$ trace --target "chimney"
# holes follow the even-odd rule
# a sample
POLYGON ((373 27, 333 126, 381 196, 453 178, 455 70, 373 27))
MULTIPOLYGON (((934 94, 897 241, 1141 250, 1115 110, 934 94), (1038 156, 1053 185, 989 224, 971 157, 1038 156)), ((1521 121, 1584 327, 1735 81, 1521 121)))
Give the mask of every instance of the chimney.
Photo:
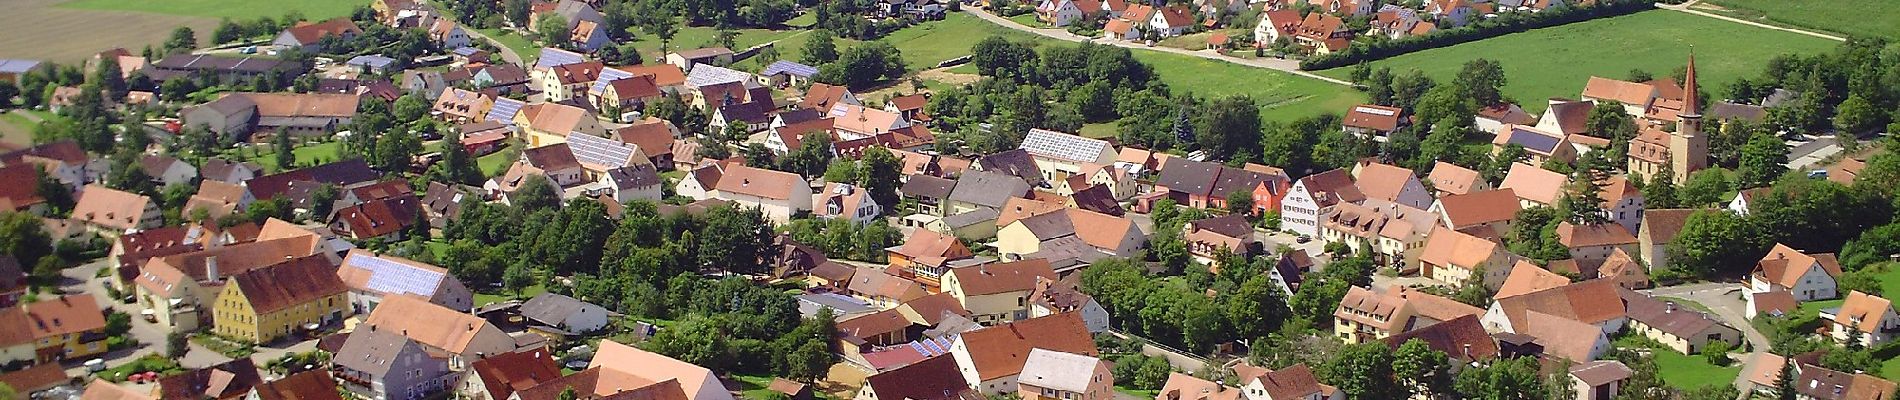
POLYGON ((1665 302, 1665 313, 1671 313, 1675 310, 1676 306, 1675 302, 1665 302))
POLYGON ((217 256, 213 255, 211 256, 207 256, 205 260, 207 280, 214 282, 220 279, 219 268, 217 261, 217 256))
POLYGON ((1463 358, 1467 360, 1472 360, 1471 353, 1471 344, 1466 343, 1462 345, 1462 350, 1463 358))

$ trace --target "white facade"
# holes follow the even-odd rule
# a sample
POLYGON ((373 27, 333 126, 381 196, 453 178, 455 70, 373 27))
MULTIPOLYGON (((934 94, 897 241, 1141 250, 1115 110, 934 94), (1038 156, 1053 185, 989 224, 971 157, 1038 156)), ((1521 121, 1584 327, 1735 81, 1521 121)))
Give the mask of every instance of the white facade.
MULTIPOLYGON (((1076 310, 1080 315, 1090 333, 1099 333, 1107 330, 1110 317, 1107 311, 1098 302, 1091 298, 1086 304, 1076 310)), ((1061 313, 1037 303, 1031 303, 1029 309, 1029 318, 1036 318, 1061 313)))
MULTIPOLYGON (((1784 288, 1799 302, 1839 298, 1836 280, 1818 265, 1806 265, 1807 271, 1803 273, 1799 282, 1793 287, 1784 288)), ((1751 273, 1748 288, 1751 293, 1761 293, 1770 291, 1779 285, 1751 273)))
POLYGON ((1288 194, 1282 201, 1282 229, 1307 237, 1318 237, 1318 220, 1321 210, 1310 191, 1305 186, 1305 180, 1295 181, 1288 194))

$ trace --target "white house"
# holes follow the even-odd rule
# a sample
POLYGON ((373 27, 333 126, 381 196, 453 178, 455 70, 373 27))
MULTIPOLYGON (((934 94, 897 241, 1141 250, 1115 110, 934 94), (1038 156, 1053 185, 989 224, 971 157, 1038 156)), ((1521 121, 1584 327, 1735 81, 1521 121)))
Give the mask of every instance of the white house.
POLYGON ((1894 333, 1900 330, 1900 314, 1896 314, 1890 301, 1882 297, 1855 291, 1851 291, 1838 309, 1825 309, 1820 312, 1820 319, 1829 322, 1830 336, 1837 342, 1846 343, 1857 340, 1865 347, 1871 348, 1892 339, 1894 333))
POLYGON ((1758 262, 1755 268, 1749 275, 1749 293, 1760 293, 1778 290, 1788 291, 1798 302, 1838 298, 1837 281, 1842 271, 1833 253, 1807 255, 1782 244, 1778 244, 1758 262))
POLYGON ((724 167, 718 163, 712 163, 692 170, 685 174, 675 186, 675 193, 680 196, 684 196, 697 200, 704 200, 712 197, 711 193, 722 176, 724 167))
POLYGON ((1353 183, 1348 172, 1343 169, 1336 169, 1302 178, 1295 182, 1282 202, 1282 229, 1304 236, 1315 237, 1319 235, 1319 217, 1324 209, 1340 202, 1355 202, 1363 201, 1365 197, 1353 183))
POLYGON ((734 202, 746 207, 756 208, 765 214, 766 218, 776 224, 787 224, 793 215, 812 210, 812 196, 810 184, 797 174, 749 167, 734 164, 726 169, 711 193, 711 197, 734 202))
POLYGON ((177 184, 190 184, 192 180, 199 177, 198 170, 190 164, 171 157, 159 155, 146 155, 140 160, 142 169, 147 175, 160 184, 167 186, 177 184))
POLYGON ((881 208, 864 188, 845 183, 827 183, 822 192, 814 194, 812 207, 813 215, 820 218, 844 218, 859 226, 867 225, 876 221, 882 210, 881 208))

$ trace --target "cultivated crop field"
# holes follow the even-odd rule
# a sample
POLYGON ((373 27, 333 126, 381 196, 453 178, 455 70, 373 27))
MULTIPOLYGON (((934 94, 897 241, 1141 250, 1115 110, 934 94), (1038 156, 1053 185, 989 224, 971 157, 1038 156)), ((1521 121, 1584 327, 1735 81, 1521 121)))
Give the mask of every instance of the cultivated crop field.
POLYGON ((1900 38, 1900 8, 1895 8, 1891 1, 1873 0, 1804 1, 1796 0, 1713 0, 1712 4, 1700 4, 1697 8, 1732 16, 1774 24, 1852 35, 1876 36, 1891 39, 1900 38))
MULTIPOLYGON (((124 47, 137 52, 144 44, 161 44, 172 30, 180 26, 191 26, 203 39, 217 24, 216 18, 155 14, 125 11, 102 11, 63 7, 59 0, 7 0, 7 12, 0 14, 0 58, 38 59, 67 63, 83 61, 92 54, 115 47, 124 47)), ((122 2, 146 3, 148 0, 116 0, 122 2)))

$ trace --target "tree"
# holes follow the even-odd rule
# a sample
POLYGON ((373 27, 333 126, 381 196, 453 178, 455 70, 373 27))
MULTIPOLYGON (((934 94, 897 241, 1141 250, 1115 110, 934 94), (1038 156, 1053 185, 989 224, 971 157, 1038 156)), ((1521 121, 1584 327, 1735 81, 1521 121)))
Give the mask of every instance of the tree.
MULTIPOLYGON (((1676 208, 1680 205, 1678 190, 1672 178, 1674 168, 1665 162, 1655 175, 1653 179, 1641 186, 1641 192, 1645 200, 1645 207, 1649 209, 1663 209, 1676 208)), ((1631 178, 1637 178, 1633 174, 1631 178)))
POLYGON ((1679 206, 1686 207, 1700 207, 1720 202, 1722 197, 1730 190, 1732 186, 1725 172, 1718 169, 1707 169, 1691 174, 1688 181, 1678 191, 1679 206))
POLYGON ((1884 122, 1882 112, 1875 104, 1859 94, 1852 94, 1839 104, 1833 124, 1836 129, 1840 131, 1839 135, 1851 136, 1872 130, 1878 127, 1884 122))
POLYGON ((10 109, 13 108, 13 98, 19 96, 21 90, 11 81, 0 81, 0 110, 10 109))
POLYGON ((555 13, 550 13, 541 16, 541 20, 534 22, 534 33, 541 36, 541 43, 565 49, 574 48, 574 41, 569 39, 567 28, 567 18, 555 13))
POLYGON ((1788 153, 1787 146, 1780 139, 1766 133, 1758 133, 1749 139, 1746 145, 1742 148, 1740 162, 1737 169, 1739 184, 1743 187, 1759 187, 1771 183, 1787 171, 1788 153))
POLYGON ((96 67, 90 82, 98 85, 99 89, 104 90, 107 99, 114 100, 123 99, 128 91, 127 83, 119 64, 116 58, 108 57, 100 60, 96 67))
POLYGON ((661 1, 641 1, 635 3, 635 23, 644 31, 660 39, 661 43, 660 51, 664 52, 668 43, 678 31, 679 27, 675 22, 675 15, 671 9, 664 9, 661 1))
POLYGON ((1233 159, 1250 160, 1256 158, 1262 151, 1259 137, 1261 130, 1261 120, 1259 116, 1259 108, 1250 96, 1231 96, 1213 100, 1201 107, 1195 115, 1194 122, 1195 139, 1200 148, 1207 152, 1210 159, 1233 159))
POLYGON ((534 276, 524 265, 517 263, 508 267, 502 277, 502 282, 506 290, 510 291, 517 298, 522 296, 526 288, 532 285, 534 281, 534 276))
POLYGON ((529 175, 510 197, 510 203, 522 210, 530 211, 555 208, 560 204, 557 190, 545 176, 539 175, 529 175))
POLYGON ((163 53, 170 53, 182 50, 191 50, 197 48, 197 42, 195 34, 191 28, 187 27, 179 27, 174 30, 168 40, 163 44, 163 53))
POLYGON ((1252 192, 1248 189, 1238 189, 1227 194, 1225 199, 1228 213, 1231 213, 1251 216, 1253 210, 1255 206, 1252 192))
POLYGON ((390 105, 390 111, 396 122, 406 124, 427 118, 431 109, 431 105, 428 100, 417 94, 411 93, 400 97, 390 105))
POLYGON ((1470 99, 1480 106, 1491 106, 1503 102, 1501 89, 1507 82, 1502 66, 1498 62, 1488 59, 1480 58, 1465 63, 1454 81, 1464 93, 1466 98, 1470 99))
POLYGON ((1727 354, 1733 346, 1726 341, 1712 340, 1703 348, 1701 354, 1709 364, 1720 366, 1726 366, 1732 361, 1727 354))
POLYGON ((1754 264, 1755 258, 1766 249, 1767 244, 1744 218, 1732 213, 1721 211, 1703 210, 1691 214, 1686 220, 1677 237, 1668 248, 1668 258, 1673 267, 1682 271, 1707 276, 1719 276, 1736 268, 1745 268, 1754 264))
POLYGON ((888 43, 879 41, 864 43, 853 47, 842 53, 837 61, 820 66, 818 75, 814 77, 815 81, 854 87, 866 87, 881 80, 900 78, 906 70, 899 50, 888 43))
POLYGON ((1593 224, 1610 222, 1601 205, 1605 201, 1601 196, 1601 187, 1590 172, 1584 170, 1580 170, 1574 174, 1558 202, 1559 213, 1564 215, 1564 218, 1574 224, 1593 224))
POLYGON ((752 273, 760 270, 766 257, 772 234, 769 223, 761 212, 755 209, 740 209, 732 207, 719 207, 707 212, 704 228, 699 231, 698 261, 701 266, 717 268, 727 272, 752 273))
POLYGON ((374 144, 374 150, 371 155, 371 164, 379 170, 393 173, 397 172, 408 171, 414 158, 422 149, 420 137, 415 133, 390 131, 379 135, 374 144))
POLYGON ((1451 394, 1454 378, 1450 371, 1451 362, 1445 353, 1431 348, 1426 342, 1418 339, 1411 339, 1402 344, 1394 354, 1394 372, 1413 392, 1436 396, 1451 394))
POLYGON ((1627 160, 1629 142, 1635 138, 1637 131, 1637 127, 1633 119, 1622 108, 1619 103, 1605 103, 1600 106, 1592 108, 1586 120, 1585 130, 1592 136, 1609 140, 1611 144, 1607 158, 1611 162, 1617 165, 1623 165, 1627 160))
POLYGON ((288 171, 292 168, 295 161, 294 146, 290 133, 285 128, 279 128, 275 133, 272 138, 273 149, 275 154, 275 161, 274 165, 278 171, 288 171))
POLYGON ((1840 262, 1842 266, 1851 270, 1857 270, 1887 259, 1888 255, 1895 254, 1900 254, 1900 223, 1889 223, 1860 233, 1858 237, 1847 242, 1840 251, 1840 262))
POLYGON ((485 177, 476 161, 457 140, 443 140, 439 142, 440 149, 437 151, 443 154, 442 161, 435 167, 440 169, 440 177, 444 180, 456 183, 467 184, 475 184, 481 182, 485 177))
POLYGON ((898 184, 902 176, 902 161, 889 151, 881 147, 873 146, 864 152, 859 176, 858 185, 866 190, 875 202, 887 209, 897 204, 898 198, 898 184))
POLYGON ((166 335, 166 344, 165 353, 167 357, 174 359, 179 359, 185 356, 190 350, 187 339, 186 333, 181 331, 172 331, 166 335))
POLYGON ((1394 359, 1390 348, 1382 342, 1367 342, 1343 347, 1335 357, 1316 371, 1321 381, 1334 385, 1349 398, 1358 399, 1397 399, 1410 397, 1409 388, 1390 384, 1394 379, 1394 359))
POLYGON ((999 35, 993 35, 978 42, 972 47, 970 63, 976 67, 980 75, 1020 81, 1029 79, 1030 70, 1025 68, 1033 65, 1037 59, 1036 53, 1026 45, 1010 41, 999 35))
POLYGON ((1796 400, 1799 396, 1795 384, 1796 378, 1795 363, 1789 362, 1783 362, 1776 379, 1773 394, 1774 398, 1778 400, 1796 400))
POLYGON ((37 265, 42 258, 52 255, 54 242, 43 229, 41 220, 33 215, 25 213, 6 212, 0 214, 0 254, 12 255, 23 267, 37 265))

